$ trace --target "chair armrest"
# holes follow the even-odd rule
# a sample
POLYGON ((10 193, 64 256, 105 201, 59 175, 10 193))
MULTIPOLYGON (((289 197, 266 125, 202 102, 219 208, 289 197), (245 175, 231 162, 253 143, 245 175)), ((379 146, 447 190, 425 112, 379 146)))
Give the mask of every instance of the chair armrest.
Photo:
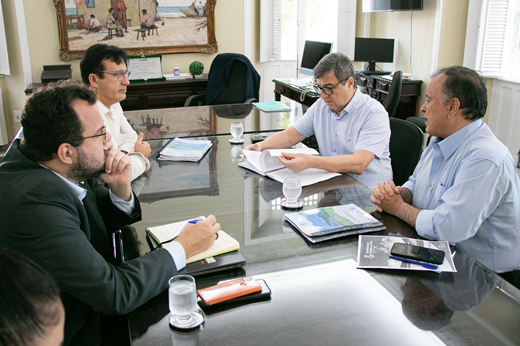
POLYGON ((190 107, 191 105, 191 101, 195 99, 199 99, 198 100, 197 106, 201 106, 202 104, 202 96, 200 95, 190 95, 185 102, 184 107, 190 107))
POLYGON ((244 103, 246 104, 250 104, 254 102, 258 102, 256 98, 251 98, 247 99, 244 103))

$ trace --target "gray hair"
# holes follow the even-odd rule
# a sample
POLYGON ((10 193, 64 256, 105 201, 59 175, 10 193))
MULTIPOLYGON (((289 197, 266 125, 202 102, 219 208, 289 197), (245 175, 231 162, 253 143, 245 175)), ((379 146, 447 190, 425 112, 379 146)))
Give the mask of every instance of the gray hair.
POLYGON ((318 63, 313 70, 314 76, 317 78, 319 78, 330 71, 333 70, 336 78, 340 81, 347 80, 352 77, 355 84, 355 72, 352 64, 350 59, 345 55, 341 53, 338 52, 334 53, 330 53, 324 56, 318 63))
POLYGON ((456 97, 460 102, 460 106, 462 113, 466 120, 472 121, 484 117, 487 107, 487 90, 484 78, 476 71, 462 66, 461 66, 453 66, 441 69, 432 75, 432 79, 443 74, 447 76, 442 86, 443 101, 445 105, 456 97))

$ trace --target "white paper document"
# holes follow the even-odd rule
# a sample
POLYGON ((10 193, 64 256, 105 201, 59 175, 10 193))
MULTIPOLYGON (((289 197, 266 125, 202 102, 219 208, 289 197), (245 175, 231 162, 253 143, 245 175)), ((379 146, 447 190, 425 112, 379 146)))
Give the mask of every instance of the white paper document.
POLYGON ((318 182, 327 180, 342 175, 338 173, 329 172, 321 169, 311 168, 299 172, 295 172, 284 166, 278 159, 279 156, 282 156, 282 152, 291 153, 300 153, 312 155, 318 155, 318 153, 315 149, 309 148, 301 148, 297 149, 287 149, 265 150, 261 152, 255 151, 243 150, 246 160, 238 164, 239 166, 253 171, 264 176, 267 176, 282 183, 288 176, 295 176, 300 179, 302 186, 306 186, 314 184, 318 182))

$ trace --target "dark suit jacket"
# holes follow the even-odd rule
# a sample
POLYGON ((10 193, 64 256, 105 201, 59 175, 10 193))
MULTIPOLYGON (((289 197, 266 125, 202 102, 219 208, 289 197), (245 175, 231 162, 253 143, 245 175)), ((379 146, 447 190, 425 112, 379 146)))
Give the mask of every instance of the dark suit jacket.
POLYGON ((245 64, 247 68, 246 99, 253 98, 259 99, 260 76, 248 58, 242 54, 228 53, 221 53, 216 56, 211 65, 208 77, 208 83, 206 89, 205 104, 209 104, 223 91, 226 86, 229 75, 234 61, 237 60, 245 64))
POLYGON ((19 151, 19 140, 15 140, 0 165, 0 244, 24 253, 46 269, 57 281, 62 291, 62 300, 66 314, 64 345, 98 345, 100 312, 110 315, 125 314, 143 304, 166 288, 168 279, 178 273, 170 254, 164 248, 117 266, 108 263, 114 256, 110 245, 112 233, 130 223, 140 220, 141 212, 138 201, 135 212, 129 217, 112 204, 107 189, 95 179, 79 184, 88 191, 82 203, 66 183, 52 171, 29 159, 19 151))

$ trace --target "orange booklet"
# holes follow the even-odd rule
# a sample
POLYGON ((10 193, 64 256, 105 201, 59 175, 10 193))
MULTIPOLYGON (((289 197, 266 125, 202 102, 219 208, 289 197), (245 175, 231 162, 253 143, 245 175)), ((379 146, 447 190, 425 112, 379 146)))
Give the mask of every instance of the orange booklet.
POLYGON ((231 299, 254 293, 261 291, 262 289, 260 284, 250 277, 245 277, 202 289, 196 291, 206 305, 212 305, 231 299))

